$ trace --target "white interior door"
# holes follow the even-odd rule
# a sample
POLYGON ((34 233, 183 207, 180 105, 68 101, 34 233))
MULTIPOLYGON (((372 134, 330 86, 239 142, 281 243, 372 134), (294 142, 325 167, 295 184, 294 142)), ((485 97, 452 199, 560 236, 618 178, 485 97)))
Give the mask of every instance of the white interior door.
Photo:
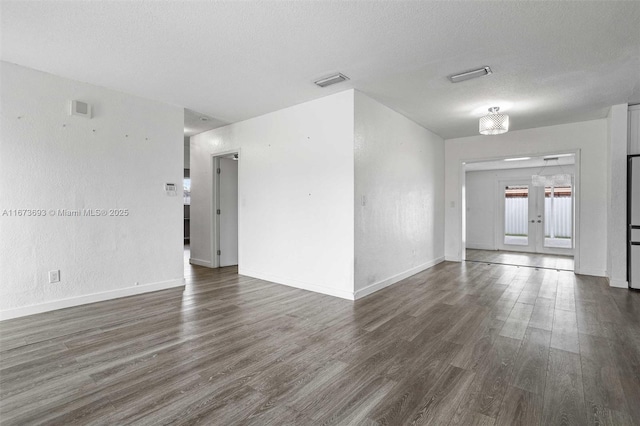
POLYGON ((217 210, 218 259, 218 264, 220 267, 238 265, 238 161, 228 158, 219 158, 217 210))

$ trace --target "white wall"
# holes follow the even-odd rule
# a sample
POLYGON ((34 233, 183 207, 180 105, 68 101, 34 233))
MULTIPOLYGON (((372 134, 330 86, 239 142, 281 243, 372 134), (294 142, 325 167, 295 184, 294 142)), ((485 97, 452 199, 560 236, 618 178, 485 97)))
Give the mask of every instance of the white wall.
POLYGON ((354 121, 354 91, 350 90, 199 134, 191 137, 191 173, 192 183, 191 226, 191 254, 193 263, 211 267, 212 253, 211 231, 212 221, 212 155, 239 150, 239 270, 241 274, 349 299, 353 299, 354 219, 353 210, 354 188, 354 158, 353 143, 354 121))
POLYGON ((476 136, 445 140, 445 255, 446 259, 457 261, 461 260, 463 231, 462 220, 462 198, 461 181, 463 177, 463 161, 496 159, 512 156, 534 156, 580 150, 580 160, 581 180, 579 184, 580 198, 580 263, 576 265, 576 272, 589 275, 606 276, 606 260, 607 220, 606 211, 607 207, 607 119, 590 121, 515 131, 495 136, 476 136))
MULTIPOLYGON (((531 181, 531 176, 540 172, 539 168, 529 168, 496 170, 476 171, 466 171, 465 187, 466 201, 466 248, 492 250, 498 250, 495 238, 502 213, 500 209, 500 198, 503 194, 499 192, 498 182, 507 179, 521 179, 531 181)), ((544 174, 566 173, 574 174, 574 165, 566 165, 561 167, 549 166, 544 168, 544 174)))
POLYGON ((627 208, 626 204, 627 196, 627 153, 628 147, 627 132, 628 104, 612 105, 607 118, 607 180, 608 184, 607 193, 607 275, 610 285, 614 287, 627 288, 627 208))
POLYGON ((639 104, 629 106, 628 117, 628 154, 633 155, 635 154, 640 155, 640 104, 639 104))
POLYGON ((355 283, 356 297, 361 297, 434 265, 444 259, 443 242, 444 202, 444 141, 440 137, 396 112, 361 93, 355 92, 355 283))
POLYGON ((163 190, 166 182, 181 184, 183 160, 183 109, 151 101, 2 62, 0 168, 0 209, 129 209, 127 217, 51 217, 18 217, 0 216, 0 317, 7 318, 169 287, 183 285, 182 244, 182 196, 168 197, 163 190), (91 119, 68 115, 68 104, 73 98, 92 103, 95 116, 91 119), (61 283, 48 284, 48 270, 61 270, 61 283))

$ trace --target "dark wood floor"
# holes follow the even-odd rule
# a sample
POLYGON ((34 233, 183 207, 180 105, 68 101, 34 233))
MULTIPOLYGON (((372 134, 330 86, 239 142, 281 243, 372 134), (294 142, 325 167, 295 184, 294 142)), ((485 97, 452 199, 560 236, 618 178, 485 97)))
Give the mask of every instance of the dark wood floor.
POLYGON ((495 250, 466 249, 466 260, 471 261, 502 264, 509 265, 524 266, 571 271, 574 271, 574 260, 572 256, 554 255, 550 254, 530 253, 495 250))
POLYGON ((169 290, 1 322, 0 411, 2 425, 142 424, 267 425, 381 424, 488 425, 640 424, 640 294, 607 287, 605 280, 564 272, 467 262, 443 263, 355 303, 236 275, 235 267, 215 270, 191 267, 186 290, 169 290))

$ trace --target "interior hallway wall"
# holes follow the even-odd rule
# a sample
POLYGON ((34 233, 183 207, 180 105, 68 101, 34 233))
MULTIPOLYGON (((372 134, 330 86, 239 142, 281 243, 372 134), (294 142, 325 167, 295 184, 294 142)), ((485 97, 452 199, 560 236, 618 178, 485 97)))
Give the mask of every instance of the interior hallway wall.
POLYGON ((443 242, 444 238, 444 142, 442 138, 382 104, 357 91, 355 95, 355 272, 355 287, 356 297, 360 297, 399 281, 444 260, 443 242))
POLYGON ((354 257, 354 155, 353 144, 354 122, 354 90, 343 92, 209 131, 191 137, 191 176, 192 180, 191 229, 191 262, 211 267, 212 255, 212 159, 215 154, 239 151, 239 270, 241 274, 349 299, 353 299, 354 257))
POLYGON ((60 77, 2 61, 0 73, 1 77, 0 200, 2 210, 29 209, 45 211, 47 216, 0 216, 0 318, 7 318, 183 285, 182 236, 183 213, 181 187, 183 171, 183 109, 60 77), (69 115, 70 100, 86 101, 93 106, 93 119, 69 115), (119 210, 119 216, 85 216, 82 209, 119 210), (178 189, 176 196, 166 196, 164 183, 175 183, 178 189), (60 283, 49 283, 48 273, 52 270, 60 270, 60 283), (71 216, 64 216, 60 211, 68 211, 71 216))
POLYGON ((607 118, 607 202, 607 276, 612 287, 628 288, 627 275, 627 164, 628 142, 627 138, 628 124, 628 104, 612 105, 607 118))

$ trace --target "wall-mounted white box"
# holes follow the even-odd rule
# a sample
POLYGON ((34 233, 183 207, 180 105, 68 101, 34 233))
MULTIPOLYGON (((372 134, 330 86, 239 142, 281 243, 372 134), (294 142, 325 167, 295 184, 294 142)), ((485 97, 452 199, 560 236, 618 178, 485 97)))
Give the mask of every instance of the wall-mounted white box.
POLYGON ((81 116, 87 118, 92 118, 92 107, 89 103, 77 100, 72 100, 70 103, 70 115, 74 115, 81 116))

